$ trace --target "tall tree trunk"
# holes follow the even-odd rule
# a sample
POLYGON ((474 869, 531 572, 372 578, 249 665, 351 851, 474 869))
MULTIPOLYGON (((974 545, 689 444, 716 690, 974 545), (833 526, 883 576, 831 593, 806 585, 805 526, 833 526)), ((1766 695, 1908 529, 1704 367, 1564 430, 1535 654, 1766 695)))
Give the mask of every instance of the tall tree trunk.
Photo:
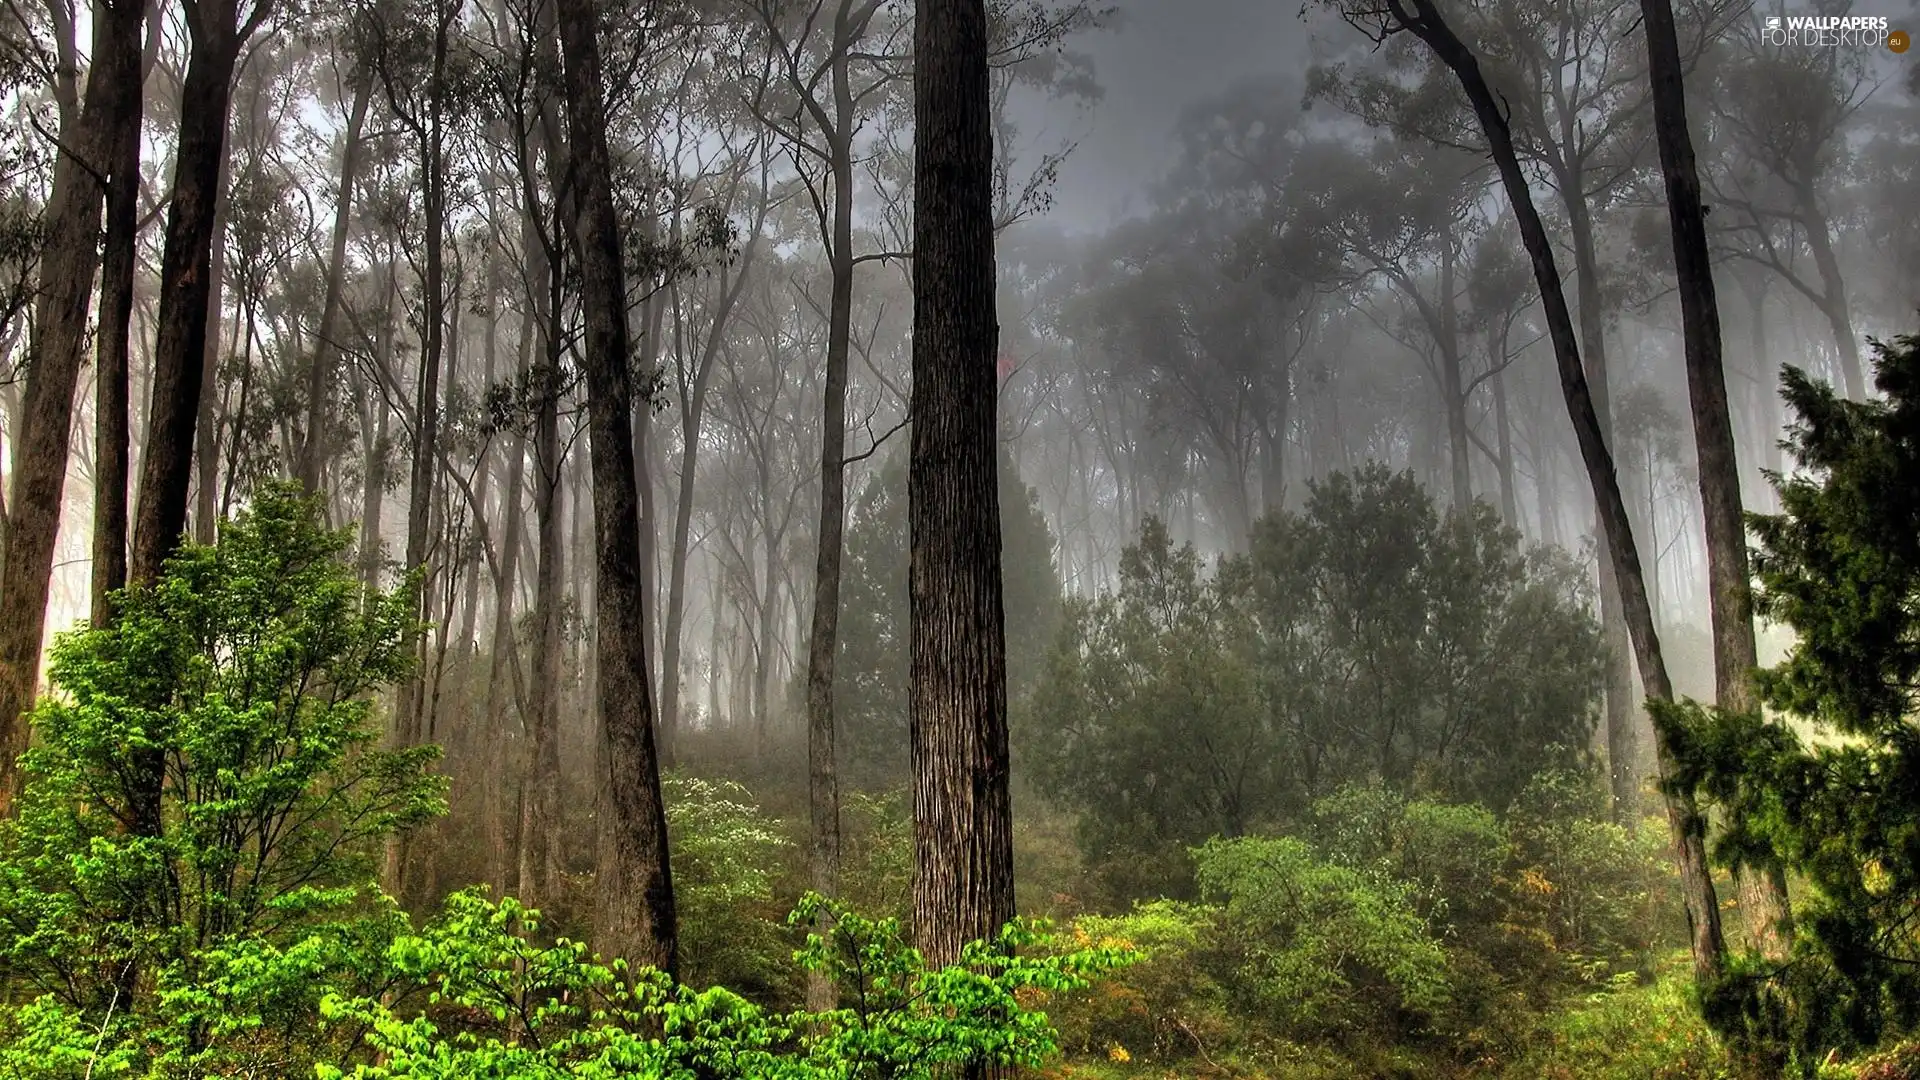
POLYGON ((652 602, 642 588, 639 500, 632 452, 630 358, 622 248, 612 186, 602 77, 593 0, 555 0, 563 50, 569 140, 577 209, 572 224, 580 263, 595 518, 597 675, 605 764, 602 780, 607 796, 596 879, 595 932, 601 950, 672 975, 677 971, 677 932, 664 811, 656 754, 643 605, 652 602))
MULTIPOLYGON (((1636 765, 1639 704, 1633 690, 1632 649, 1615 561, 1605 546, 1610 542, 1605 528, 1597 520, 1595 531, 1598 542, 1601 620, 1606 657, 1604 677, 1606 746, 1615 823, 1630 825, 1639 817, 1640 779, 1636 765)), ((1556 181, 1563 194, 1576 264, 1580 343, 1585 362, 1585 375, 1590 388, 1602 439, 1613 446, 1610 375, 1605 348, 1605 332, 1596 240, 1582 174, 1576 171, 1556 181)))
MULTIPOLYGON (((360 561, 363 585, 370 590, 378 585, 384 557, 384 513, 389 470, 391 412, 382 396, 371 392, 362 384, 362 398, 374 415, 370 423, 363 422, 363 430, 369 430, 361 522, 360 561)), ((380 321, 375 330, 374 350, 381 364, 390 370, 394 352, 394 308, 398 301, 398 282, 389 263, 386 284, 386 298, 380 321)))
MULTIPOLYGON (((1014 915, 1005 641, 998 486, 996 357, 998 344, 992 211, 992 151, 986 11, 982 0, 919 0, 914 45, 915 149, 913 386, 910 473, 910 704, 916 851, 913 903, 915 937, 931 963, 952 963, 969 940, 992 938, 1014 915)), ((968 1075, 988 1074, 976 1064, 968 1075)))
MULTIPOLYGON (((836 126, 829 137, 833 193, 830 227, 832 246, 829 256, 831 280, 821 445, 821 495, 806 690, 810 826, 809 870, 813 891, 829 896, 837 894, 841 859, 840 800, 837 770, 834 699, 845 510, 846 404, 855 264, 853 250, 853 101, 848 69, 850 1, 841 3, 837 16, 832 76, 836 126)), ((818 972, 809 974, 808 1006, 820 1012, 835 1006, 833 985, 818 972)), ((824 920, 816 929, 827 931, 824 920)))
POLYGON ((1833 336, 1846 393, 1850 399, 1861 400, 1867 394, 1858 341, 1853 325, 1845 281, 1833 246, 1830 222, 1811 184, 1798 183, 1793 186, 1798 215, 1806 229, 1808 245, 1822 280, 1822 301, 1819 306, 1833 336))
POLYGON ((215 198, 206 322, 207 329, 200 358, 202 379, 194 444, 194 506, 191 519, 195 541, 208 546, 217 538, 218 509, 217 498, 221 429, 224 422, 219 368, 222 355, 220 336, 226 289, 226 252, 227 212, 232 160, 230 151, 223 151, 215 198))
MULTIPOLYGON (((136 22, 111 51, 95 53, 93 78, 115 79, 114 130, 106 136, 110 149, 96 354, 96 418, 94 464, 94 532, 92 548, 91 618, 95 626, 105 626, 111 615, 109 596, 126 583, 130 447, 130 335, 138 251, 141 134, 144 75, 158 51, 159 34, 157 24, 143 50, 139 43, 140 27, 136 22)), ((115 8, 96 13, 96 21, 134 19, 115 8)))
POLYGON ((1498 355, 1492 359, 1497 368, 1491 378, 1497 441, 1497 463, 1503 519, 1516 530, 1523 527, 1519 513, 1516 488, 1512 431, 1505 375, 1507 335, 1503 330, 1498 347, 1498 355))
MULTIPOLYGON (((444 77, 449 45, 451 14, 446 0, 436 4, 436 20, 426 117, 419 135, 424 199, 423 340, 416 395, 410 472, 405 569, 410 573, 426 572, 419 586, 419 614, 423 621, 429 616, 435 569, 427 566, 440 425, 440 389, 447 310, 444 261, 446 233, 444 126, 444 77)), ((399 745, 411 745, 419 740, 426 683, 423 672, 427 639, 423 633, 416 642, 416 657, 421 663, 401 688, 395 735, 399 745)), ((389 843, 387 875, 390 890, 398 891, 403 868, 398 858, 404 844, 398 839, 389 843)))
POLYGON ((327 451, 325 431, 328 420, 327 400, 335 361, 346 266, 346 250, 350 232, 355 192, 363 149, 363 132, 372 92, 372 80, 356 72, 355 86, 343 142, 338 196, 332 226, 328 267, 321 315, 307 377, 305 431, 298 466, 299 480, 310 489, 317 488, 327 451))
MULTIPOLYGON (((559 722, 562 647, 558 609, 565 586, 561 496, 566 464, 558 427, 559 396, 563 387, 560 362, 564 346, 557 322, 563 299, 563 275, 549 261, 530 214, 523 230, 523 251, 527 252, 536 285, 534 321, 541 327, 540 360, 532 380, 537 399, 534 436, 536 547, 527 755, 522 784, 519 873, 520 888, 531 904, 551 901, 559 872, 558 810, 560 789, 559 722)), ((555 228, 556 239, 563 237, 563 230, 555 228)))
MULTIPOLYGON (((1534 203, 1508 127, 1505 110, 1482 76, 1476 58, 1447 25, 1431 0, 1390 0, 1396 18, 1430 46, 1438 58, 1457 75, 1487 138, 1534 269, 1548 323, 1562 386, 1619 583, 1625 618, 1647 698, 1671 701, 1672 692, 1612 457, 1580 358, 1579 347, 1549 237, 1534 203)), ((1691 796, 1667 790, 1665 801, 1687 914, 1696 979, 1703 987, 1716 981, 1724 964, 1724 944, 1717 900, 1706 856, 1705 820, 1691 796)), ((1670 747, 1656 734, 1656 758, 1664 781, 1674 768, 1670 747)))
MULTIPOLYGON (((503 747, 509 730, 509 707, 521 703, 519 651, 516 646, 514 624, 516 590, 520 569, 521 534, 524 530, 526 435, 516 427, 505 450, 505 471, 501 486, 501 499, 505 515, 497 577, 495 581, 489 654, 490 661, 484 707, 489 737, 503 747)), ((498 879, 503 891, 520 889, 516 857, 509 854, 518 845, 505 842, 517 833, 517 825, 508 823, 508 815, 518 818, 525 790, 515 773, 527 774, 517 763, 502 757, 493 769, 501 778, 503 794, 512 793, 493 809, 502 838, 498 879)), ((517 369, 524 377, 530 367, 533 321, 524 317, 520 321, 517 369)))
MULTIPOLYGON (((1685 365, 1691 404, 1706 547, 1717 701, 1722 708, 1747 713, 1759 707, 1754 677, 1758 667, 1747 543, 1733 431, 1724 373, 1721 327, 1695 156, 1687 117, 1683 67, 1671 0, 1640 0, 1647 43, 1656 135, 1667 197, 1683 326, 1685 365)), ((1790 949, 1792 932, 1784 872, 1776 861, 1742 869, 1736 882, 1750 935, 1766 959, 1783 963, 1790 949)), ((1850 327, 1838 338, 1850 383, 1860 378, 1850 327)), ((1813 245, 1817 259, 1824 249, 1823 276, 1833 258, 1822 221, 1813 245)), ((1845 300, 1836 266, 1827 288, 1829 299, 1845 300)))
POLYGON ((186 10, 192 49, 183 83, 174 181, 162 256, 158 322, 153 360, 154 374, 128 577, 134 583, 152 583, 183 535, 192 483, 195 435, 204 378, 213 284, 213 251, 226 157, 226 137, 233 76, 243 42, 269 13, 264 3, 241 25, 235 0, 190 0, 186 10))
POLYGON ((0 564, 0 815, 8 812, 16 785, 15 759, 25 746, 23 714, 30 707, 36 689, 71 439, 75 391, 83 356, 105 192, 99 178, 109 173, 129 80, 136 100, 142 0, 102 3, 93 20, 95 68, 79 112, 62 129, 63 150, 56 159, 52 192, 44 217, 45 239, 34 322, 36 337, 14 448, 12 484, 4 559, 0 564))

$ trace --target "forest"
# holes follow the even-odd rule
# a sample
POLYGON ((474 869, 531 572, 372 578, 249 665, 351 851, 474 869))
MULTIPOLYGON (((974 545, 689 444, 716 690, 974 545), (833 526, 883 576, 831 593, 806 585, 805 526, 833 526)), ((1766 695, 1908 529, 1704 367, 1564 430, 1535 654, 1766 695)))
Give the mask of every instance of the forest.
POLYGON ((0 1080, 315 1078, 319 1080, 1920 1080, 1920 216, 1920 64, 1907 51, 1920 11, 1764 0, 818 0, 43 0, 0 7, 0 1080))

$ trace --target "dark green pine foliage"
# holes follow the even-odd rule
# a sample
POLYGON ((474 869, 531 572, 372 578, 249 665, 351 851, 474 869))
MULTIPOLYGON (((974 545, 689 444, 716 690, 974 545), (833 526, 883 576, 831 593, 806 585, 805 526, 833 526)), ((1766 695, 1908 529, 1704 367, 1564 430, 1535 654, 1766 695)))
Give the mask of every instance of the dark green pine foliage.
POLYGON ((1748 517, 1756 538, 1757 607, 1762 616, 1793 629, 1797 642, 1785 662, 1761 675, 1763 702, 1794 720, 1793 725, 1684 703, 1655 717, 1680 740, 1683 767, 1676 781, 1714 799, 1727 823, 1714 857, 1734 865, 1771 851, 1807 882, 1793 962, 1781 971, 1747 962, 1708 998, 1710 1019, 1735 1038, 1774 1043, 1782 1056, 1807 1071, 1830 1050, 1850 1051, 1913 1029, 1920 1020, 1920 727, 1914 720, 1920 673, 1920 358, 1920 337, 1902 336, 1891 345, 1876 343, 1876 381, 1884 401, 1850 402, 1795 368, 1784 373, 1782 394, 1798 418, 1786 445, 1798 467, 1793 477, 1770 476, 1781 495, 1782 513, 1748 517))

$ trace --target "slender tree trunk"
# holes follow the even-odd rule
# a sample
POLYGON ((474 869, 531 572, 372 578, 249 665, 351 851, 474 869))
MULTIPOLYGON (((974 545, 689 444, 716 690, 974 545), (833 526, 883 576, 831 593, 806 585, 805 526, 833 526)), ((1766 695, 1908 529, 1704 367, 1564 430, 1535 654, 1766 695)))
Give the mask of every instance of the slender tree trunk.
MULTIPOLYGON (((370 590, 378 585, 384 557, 384 512, 389 471, 391 410, 387 408, 383 397, 370 392, 363 385, 362 397, 375 415, 372 420, 361 515, 361 544, 360 557, 363 585, 370 590)), ((375 351, 382 364, 391 367, 394 350, 394 308, 398 300, 397 280, 389 265, 387 277, 387 295, 380 322, 375 332, 375 351)))
MULTIPOLYGON (((1523 527, 1519 514, 1516 488, 1512 432, 1504 366, 1499 366, 1491 378, 1497 440, 1497 462, 1503 520, 1518 530, 1523 527)), ((1495 365, 1504 365, 1506 361, 1506 336, 1503 332, 1498 349, 1499 355, 1493 358, 1495 365)))
POLYGON ((1794 184, 1793 188, 1800 218, 1806 229, 1808 245, 1822 280, 1823 301, 1819 306, 1833 336, 1846 393, 1850 399, 1860 400, 1865 397, 1866 387, 1858 340, 1853 326, 1845 279, 1833 247, 1830 222, 1818 199, 1818 194, 1810 184, 1794 184))
POLYGON ((52 192, 44 217, 45 238, 35 316, 34 364, 29 371, 14 448, 4 562, 0 564, 0 815, 8 812, 17 781, 14 761, 26 744, 22 715, 31 705, 36 689, 71 440, 75 392, 83 356, 105 192, 99 179, 110 171, 118 126, 114 111, 124 107, 124 82, 137 81, 142 8, 140 0, 102 3, 93 20, 95 67, 79 111, 62 128, 63 151, 56 157, 52 192))
POLYGON ((351 228, 353 204, 363 150, 363 132, 372 92, 372 79, 357 77, 344 135, 338 197, 332 227, 328 268, 320 320, 307 376, 305 432, 298 465, 299 480, 309 488, 317 488, 323 461, 327 455, 328 398, 336 355, 346 267, 346 250, 351 228))
MULTIPOLYGON (((822 428, 820 513, 808 658, 807 705, 810 829, 809 869, 813 891, 829 896, 837 894, 841 855, 839 780, 837 772, 834 698, 845 509, 846 404, 855 264, 853 252, 853 99, 848 73, 848 21, 850 2, 839 7, 832 81, 838 127, 830 136, 833 198, 830 226, 832 249, 829 253, 831 283, 822 428)), ((808 1006, 820 1012, 835 1006, 834 986, 818 973, 809 974, 808 1006)), ((826 931, 824 920, 816 929, 826 931)))
MULTIPOLYGON (((1614 819, 1618 824, 1631 825, 1639 817, 1640 787, 1636 750, 1639 706, 1633 688, 1632 647, 1626 623, 1615 561, 1607 550, 1608 534, 1596 521, 1599 560, 1601 623, 1607 656, 1605 672, 1605 730, 1614 819)), ((1559 181, 1568 215, 1578 281, 1577 298, 1581 347, 1585 360, 1585 371, 1604 441, 1613 446, 1613 421, 1596 241, 1582 175, 1577 172, 1559 181)))
MULTIPOLYGON (((544 330, 543 356, 536 380, 539 395, 534 434, 536 547, 533 620, 532 677, 529 706, 527 760, 523 786, 519 876, 522 892, 536 898, 528 903, 547 903, 552 899, 559 868, 558 813, 560 788, 559 726, 561 642, 558 609, 564 587, 561 493, 565 464, 558 434, 558 419, 560 339, 544 330)), ((558 274, 547 268, 549 293, 557 294, 560 286, 558 274)), ((550 301, 547 319, 559 308, 550 301)))
MULTIPOLYGON (((100 288, 101 306, 97 330, 94 477, 94 524, 91 599, 92 624, 104 627, 111 616, 110 595, 125 585, 127 572, 128 514, 130 463, 130 335, 138 251, 141 132, 144 76, 152 55, 157 55, 158 30, 144 50, 140 44, 140 26, 135 22, 110 51, 95 50, 93 79, 111 78, 116 89, 113 131, 106 137, 111 146, 100 288)), ((102 5, 95 21, 134 20, 115 6, 102 5)))
POLYGON ((602 77, 592 0, 555 0, 563 48, 568 127, 577 209, 573 226, 580 263, 595 515, 597 674, 607 798, 596 878, 595 932, 601 950, 672 975, 677 969, 677 933, 664 810, 656 754, 643 606, 651 602, 642 587, 639 498, 632 454, 630 357, 622 247, 613 195, 602 77))
MULTIPOLYGON (((1640 0, 1649 55, 1655 130, 1667 195, 1683 326, 1685 365, 1691 402, 1707 559, 1717 701, 1722 708, 1746 713, 1758 708, 1755 678, 1758 664, 1745 527, 1733 431, 1724 373, 1721 328, 1695 155, 1687 119, 1683 66, 1671 0, 1640 0)), ((1784 963, 1793 939, 1784 872, 1776 861, 1741 869, 1736 883, 1749 932, 1765 958, 1784 963)), ((1850 325, 1838 339, 1850 384, 1860 378, 1850 325)), ((1822 220, 1812 243, 1824 276, 1833 258, 1822 220)), ((1841 315, 1845 319, 1843 286, 1836 265, 1827 286, 1829 300, 1842 300, 1841 315)))
MULTIPOLYGON (((953 963, 966 941, 993 937, 1015 915, 998 484, 996 355, 998 347, 992 202, 992 147, 986 12, 983 0, 919 0, 914 46, 915 132, 913 415, 910 473, 910 705, 916 858, 913 892, 915 937, 930 962, 953 963)), ((987 1068, 974 1065, 969 1076, 989 1075, 987 1068)))
MULTIPOLYGON (((1660 701, 1673 697, 1615 467, 1588 384, 1550 239, 1538 213, 1512 141, 1504 109, 1481 74, 1477 60, 1444 21, 1431 0, 1409 0, 1411 12, 1390 0, 1401 23, 1421 38, 1458 77, 1488 140, 1535 272, 1547 318, 1563 390, 1618 578, 1623 606, 1646 696, 1660 701)), ((1696 979, 1702 986, 1715 983, 1723 967, 1724 944, 1717 901, 1706 856, 1704 818, 1691 796, 1668 791, 1664 797, 1687 911, 1696 979)), ((1656 737, 1656 757, 1663 780, 1671 775, 1675 763, 1664 739, 1656 737)))

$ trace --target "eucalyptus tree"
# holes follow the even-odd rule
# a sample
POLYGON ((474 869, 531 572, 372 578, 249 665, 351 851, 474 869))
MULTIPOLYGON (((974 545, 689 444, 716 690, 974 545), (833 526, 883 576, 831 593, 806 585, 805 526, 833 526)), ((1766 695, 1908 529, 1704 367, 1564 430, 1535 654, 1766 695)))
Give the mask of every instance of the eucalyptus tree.
MULTIPOLYGON (((909 475, 911 718, 915 837, 914 934, 921 951, 934 963, 952 963, 967 942, 993 938, 1015 915, 997 464, 996 310, 988 16, 982 0, 919 0, 915 25, 914 111, 915 125, 913 424, 909 475)), ((990 1073, 976 1064, 965 1071, 970 1080, 990 1073)))
POLYGON ((1444 415, 1453 508, 1464 512, 1473 501, 1471 431, 1468 408, 1475 385, 1470 380, 1462 322, 1467 302, 1466 265, 1473 238, 1486 224, 1478 205, 1486 187, 1482 164, 1468 155, 1448 147, 1386 142, 1358 151, 1327 141, 1319 145, 1304 194, 1322 234, 1332 237, 1357 279, 1385 284, 1389 294, 1410 309, 1414 317, 1396 324, 1375 314, 1365 298, 1361 308, 1391 337, 1421 358, 1444 415))
POLYGON ((595 880, 595 933, 603 950, 672 975, 677 971, 677 926, 654 729, 655 721, 643 611, 653 601, 642 588, 639 496, 634 461, 625 256, 615 198, 606 118, 607 108, 595 9, 590 0, 555 0, 563 53, 567 127, 574 193, 571 235, 579 261, 593 481, 597 679, 607 813, 599 823, 600 841, 595 880))
MULTIPOLYGON (((4 544, 0 544, 0 814, 10 807, 15 784, 14 759, 23 747, 21 719, 36 691, 68 459, 76 387, 85 347, 98 253, 96 241, 108 199, 137 181, 137 159, 130 170, 123 152, 129 111, 137 138, 144 0, 101 0, 93 19, 93 60, 83 101, 64 111, 54 164, 52 188, 44 215, 44 236, 34 309, 33 359, 14 437, 12 488, 4 508, 4 544)), ((58 42, 70 55, 73 48, 71 19, 58 42)))
POLYGON ((1767 43, 1757 20, 1750 20, 1731 35, 1707 96, 1710 122, 1725 149, 1718 167, 1705 173, 1716 204, 1733 213, 1732 221, 1716 222, 1726 234, 1729 254, 1761 264, 1807 300, 1825 320, 1837 351, 1842 386, 1849 397, 1859 399, 1866 391, 1854 314, 1841 258, 1833 188, 1850 168, 1849 134, 1857 114, 1875 88, 1865 55, 1856 49, 1797 47, 1767 43), (1809 275, 1801 257, 1814 263, 1809 275))
MULTIPOLYGON (((1536 276, 1563 391, 1604 531, 1646 697, 1656 702, 1671 702, 1674 694, 1649 603, 1636 543, 1629 523, 1612 454, 1581 362, 1579 341, 1556 262, 1552 241, 1536 206, 1508 114, 1482 70, 1476 54, 1430 0, 1330 0, 1346 21, 1378 41, 1398 35, 1421 42, 1458 81, 1497 167, 1536 276)), ((1697 981, 1704 986, 1716 982, 1723 970, 1725 945, 1716 893, 1707 863, 1704 816, 1691 794, 1668 787, 1663 794, 1689 927, 1690 946, 1697 981)), ((1657 732, 1655 747, 1662 779, 1671 777, 1676 766, 1670 742, 1657 732)))

